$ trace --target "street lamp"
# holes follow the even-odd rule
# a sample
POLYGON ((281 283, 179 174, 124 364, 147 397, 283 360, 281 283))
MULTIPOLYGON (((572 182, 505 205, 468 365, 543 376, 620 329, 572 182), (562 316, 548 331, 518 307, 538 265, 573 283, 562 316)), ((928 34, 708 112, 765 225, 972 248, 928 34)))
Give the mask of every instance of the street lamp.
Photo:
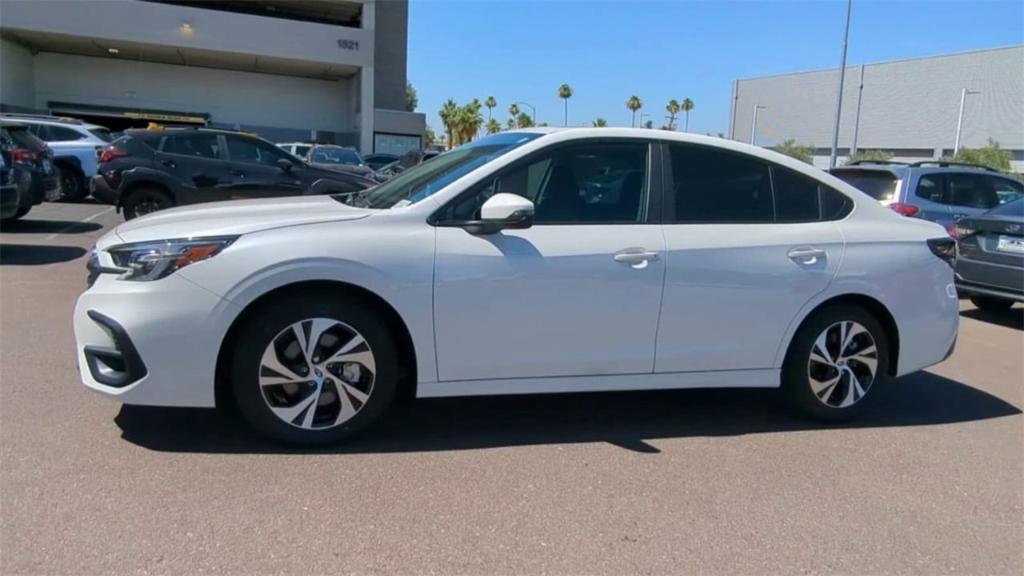
POLYGON ((848 0, 844 34, 841 53, 841 59, 839 71, 839 80, 831 150, 830 157, 830 168, 835 168, 837 160, 838 142, 844 83, 850 22, 850 18, 852 7, 852 0, 848 0))
POLYGON ((755 104, 753 108, 752 123, 751 127, 750 142, 751 145, 755 145, 757 123, 758 111, 762 109, 766 109, 768 106, 759 105, 755 104))
POLYGON ((523 105, 528 107, 530 108, 532 112, 532 117, 533 123, 536 127, 536 110, 534 106, 528 103, 520 101, 518 101, 514 103, 518 105, 523 105))
POLYGON ((953 154, 956 155, 960 147, 962 126, 966 95, 971 95, 980 94, 980 91, 970 90, 966 88, 962 88, 959 109, 957 124, 955 141, 953 154))

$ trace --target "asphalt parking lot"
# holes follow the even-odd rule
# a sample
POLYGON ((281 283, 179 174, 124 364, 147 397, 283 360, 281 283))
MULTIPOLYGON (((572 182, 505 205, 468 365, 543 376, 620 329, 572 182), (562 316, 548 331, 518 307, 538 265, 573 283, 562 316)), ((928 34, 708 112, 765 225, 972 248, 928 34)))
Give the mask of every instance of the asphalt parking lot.
POLYGON ((44 204, 0 233, 0 570, 3 574, 200 573, 232 574, 463 573, 539 574, 798 573, 1024 573, 1024 402, 1024 308, 990 317, 964 302, 958 348, 950 361, 895 382, 872 414, 850 425, 822 425, 799 420, 783 411, 773 391, 732 390, 432 400, 418 402, 401 417, 343 447, 307 452, 278 447, 252 436, 234 419, 214 411, 123 407, 79 385, 70 320, 76 296, 85 288, 85 254, 96 238, 121 220, 109 207, 95 204, 44 204))

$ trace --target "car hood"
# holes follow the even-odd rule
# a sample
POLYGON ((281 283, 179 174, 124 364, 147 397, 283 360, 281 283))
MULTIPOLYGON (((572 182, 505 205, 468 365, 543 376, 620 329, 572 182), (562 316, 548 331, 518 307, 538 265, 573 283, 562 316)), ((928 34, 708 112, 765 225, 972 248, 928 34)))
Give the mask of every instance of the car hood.
POLYGON ((107 240, 106 244, 118 242, 135 242, 179 238, 231 235, 238 235, 275 228, 324 222, 357 220, 370 216, 375 210, 355 208, 341 203, 328 196, 305 196, 255 200, 245 200, 198 204, 165 210, 123 223, 112 231, 117 238, 107 240))

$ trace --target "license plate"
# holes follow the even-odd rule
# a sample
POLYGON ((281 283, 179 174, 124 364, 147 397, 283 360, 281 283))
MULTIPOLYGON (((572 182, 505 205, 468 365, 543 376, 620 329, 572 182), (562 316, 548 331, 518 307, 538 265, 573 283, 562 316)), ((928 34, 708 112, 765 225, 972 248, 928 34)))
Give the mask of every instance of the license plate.
POLYGON ((1002 235, 998 237, 997 250, 999 251, 1020 254, 1024 254, 1024 237, 1015 237, 1002 235))

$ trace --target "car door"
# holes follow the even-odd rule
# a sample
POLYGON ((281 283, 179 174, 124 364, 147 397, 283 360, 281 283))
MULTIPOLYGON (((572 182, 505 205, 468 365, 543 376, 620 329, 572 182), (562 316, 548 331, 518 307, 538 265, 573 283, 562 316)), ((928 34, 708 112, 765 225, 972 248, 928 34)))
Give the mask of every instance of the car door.
POLYGON ((239 135, 229 134, 224 137, 226 141, 229 163, 229 174, 231 178, 230 191, 231 198, 253 198, 298 195, 306 191, 299 173, 301 166, 286 153, 274 146, 255 138, 239 135), (291 166, 287 171, 278 164, 279 160, 284 160, 291 166))
POLYGON ((435 334, 440 381, 652 373, 654 344, 664 273, 664 240, 649 199, 659 197, 660 185, 651 185, 650 144, 639 140, 571 144, 543 150, 519 161, 446 205, 437 215, 434 293, 435 334), (532 228, 473 236, 459 224, 479 217, 479 207, 495 192, 515 193, 535 203, 535 219, 532 228))
POLYGON ((181 185, 177 193, 177 201, 182 204, 226 200, 230 197, 228 192, 229 176, 222 143, 218 134, 210 132, 189 132, 183 131, 163 137, 154 156, 154 163, 156 168, 169 174, 181 185))
POLYGON ((666 279, 658 331, 655 370, 660 373, 774 368, 776 353, 784 333, 806 303, 826 288, 836 273, 845 246, 837 224, 822 217, 841 214, 848 199, 807 176, 749 155, 710 147, 682 144, 667 146, 665 165, 669 185, 665 205, 666 279))

